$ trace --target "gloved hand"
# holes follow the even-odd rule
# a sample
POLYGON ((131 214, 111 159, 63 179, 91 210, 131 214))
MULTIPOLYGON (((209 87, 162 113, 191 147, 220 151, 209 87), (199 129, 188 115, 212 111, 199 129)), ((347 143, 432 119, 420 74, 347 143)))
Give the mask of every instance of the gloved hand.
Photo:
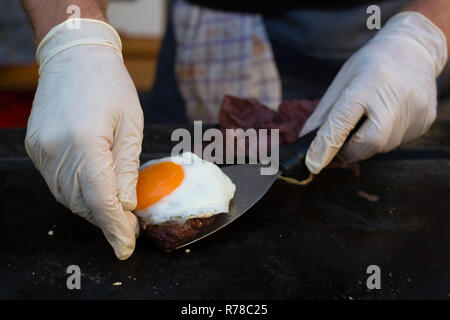
POLYGON ((301 136, 322 125, 308 151, 305 162, 311 172, 317 174, 330 162, 341 148, 349 134, 364 114, 368 118, 344 146, 339 154, 340 158, 348 163, 365 159, 379 152, 387 152, 404 143, 424 134, 435 120, 437 100, 436 78, 442 70, 447 60, 447 49, 445 36, 440 29, 424 16, 414 12, 404 12, 392 17, 376 36, 357 52, 345 63, 315 110, 302 129, 301 136))
POLYGON ((123 63, 121 52, 121 42, 118 34, 111 26, 98 20, 81 19, 81 29, 69 29, 67 21, 53 28, 44 38, 37 49, 40 79, 28 124, 25 145, 27 152, 42 175, 56 200, 74 212, 100 228, 113 248, 118 259, 126 259, 133 253, 139 230, 139 226, 136 216, 131 212, 136 206, 136 187, 143 132, 143 116, 135 87, 123 63))

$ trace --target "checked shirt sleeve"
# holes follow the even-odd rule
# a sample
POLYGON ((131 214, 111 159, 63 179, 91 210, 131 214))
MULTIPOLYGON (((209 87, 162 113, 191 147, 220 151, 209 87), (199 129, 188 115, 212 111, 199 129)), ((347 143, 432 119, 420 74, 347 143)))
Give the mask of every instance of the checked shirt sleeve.
POLYGON ((182 95, 186 103, 187 113, 190 120, 201 120, 207 122, 217 122, 220 108, 224 95, 230 95, 242 98, 255 98, 275 111, 281 101, 281 81, 273 57, 272 49, 266 33, 262 17, 256 14, 234 13, 212 10, 189 4, 181 0, 174 2, 173 11, 173 21, 177 48, 176 55, 176 77, 182 95))

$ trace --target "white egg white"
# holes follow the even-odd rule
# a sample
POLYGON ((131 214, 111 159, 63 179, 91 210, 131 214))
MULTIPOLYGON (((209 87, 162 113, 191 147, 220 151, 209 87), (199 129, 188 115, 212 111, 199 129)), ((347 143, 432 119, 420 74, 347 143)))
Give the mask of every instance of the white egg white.
POLYGON ((170 161, 182 166, 184 173, 184 178, 180 185, 171 193, 164 197, 156 203, 146 208, 134 211, 136 215, 145 221, 145 224, 159 224, 171 221, 182 223, 188 219, 193 218, 203 218, 212 216, 221 213, 225 213, 229 211, 229 204, 234 195, 236 187, 227 175, 216 165, 200 158, 196 155, 190 152, 185 152, 179 156, 169 157, 149 161, 140 166, 140 170, 157 163, 170 161))

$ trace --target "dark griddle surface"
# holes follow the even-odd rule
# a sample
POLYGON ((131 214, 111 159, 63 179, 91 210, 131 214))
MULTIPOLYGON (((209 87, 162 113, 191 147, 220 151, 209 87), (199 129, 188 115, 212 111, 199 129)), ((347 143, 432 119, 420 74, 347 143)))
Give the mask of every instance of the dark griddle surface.
MULTIPOLYGON (((448 299, 450 292, 450 159, 425 159, 363 162, 359 181, 346 171, 339 169, 328 170, 319 176, 307 187, 294 186, 278 181, 256 206, 229 226, 209 237, 192 245, 188 254, 184 250, 168 253, 161 252, 144 238, 138 239, 135 254, 127 261, 118 261, 100 231, 55 202, 38 172, 31 168, 13 168, 6 163, 0 170, 0 298, 60 298, 98 299, 105 298, 188 299, 254 299, 327 298, 335 299, 426 298, 448 299), (74 263, 83 271, 81 291, 69 291, 66 287, 66 268, 74 263), (365 284, 367 278, 366 269, 371 264, 379 265, 382 272, 382 290, 368 291, 365 284), (380 201, 373 203, 356 195, 358 190, 379 195, 380 201), (122 286, 112 286, 117 281, 123 282, 122 286), (49 230, 55 231, 53 236, 48 235, 49 230)), ((448 122, 441 129, 443 134, 448 134, 448 122)), ((17 133, 18 141, 23 141, 23 132, 17 133)), ((3 147, 12 150, 11 144, 3 147)), ((7 140, 5 133, 0 139, 7 140)), ((447 148, 441 144, 438 149, 447 148)))
POLYGON ((117 261, 101 232, 56 203, 36 171, 29 169, 0 170, 0 275, 1 281, 0 298, 266 298, 447 298, 450 291, 450 204, 450 160, 407 162, 368 163, 362 166, 361 179, 357 181, 345 171, 330 170, 306 188, 277 182, 260 203, 231 225, 212 236, 193 245, 189 254, 184 251, 165 253, 159 251, 144 239, 139 239, 134 255, 128 261, 117 261), (365 289, 366 269, 371 263, 379 265, 383 273, 382 288, 379 292, 369 292, 365 289), (81 291, 67 291, 65 269, 72 264, 80 265, 83 274, 81 291), (372 203, 355 195, 358 189, 380 195, 379 203, 372 203), (119 280, 124 284, 118 288, 111 284, 119 280), (54 230, 54 237, 48 236, 48 230, 54 230))

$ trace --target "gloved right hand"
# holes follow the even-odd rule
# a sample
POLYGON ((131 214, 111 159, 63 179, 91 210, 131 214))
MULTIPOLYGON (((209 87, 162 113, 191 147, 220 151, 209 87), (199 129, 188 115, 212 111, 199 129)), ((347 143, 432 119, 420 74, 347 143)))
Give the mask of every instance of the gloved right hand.
POLYGON ((36 167, 40 171, 56 200, 74 212, 100 228, 111 245, 119 259, 126 259, 134 252, 135 240, 139 232, 139 225, 136 217, 131 211, 136 207, 136 186, 143 133, 143 116, 135 87, 124 65, 122 58, 120 37, 110 25, 99 20, 81 19, 81 28, 73 29, 69 20, 53 28, 44 38, 37 49, 40 79, 28 124, 25 145, 27 152, 36 167))
POLYGON ((341 160, 348 162, 354 162, 366 159, 378 153, 388 152, 401 145, 424 134, 430 127, 436 117, 437 96, 436 79, 443 69, 447 61, 447 47, 445 35, 434 23, 420 13, 406 11, 393 16, 373 39, 361 48, 344 64, 317 107, 302 129, 301 136, 320 126, 319 130, 306 155, 305 163, 313 174, 317 174, 330 163, 337 153, 341 160), (347 138, 363 116, 367 116, 360 127, 346 143, 347 138))

